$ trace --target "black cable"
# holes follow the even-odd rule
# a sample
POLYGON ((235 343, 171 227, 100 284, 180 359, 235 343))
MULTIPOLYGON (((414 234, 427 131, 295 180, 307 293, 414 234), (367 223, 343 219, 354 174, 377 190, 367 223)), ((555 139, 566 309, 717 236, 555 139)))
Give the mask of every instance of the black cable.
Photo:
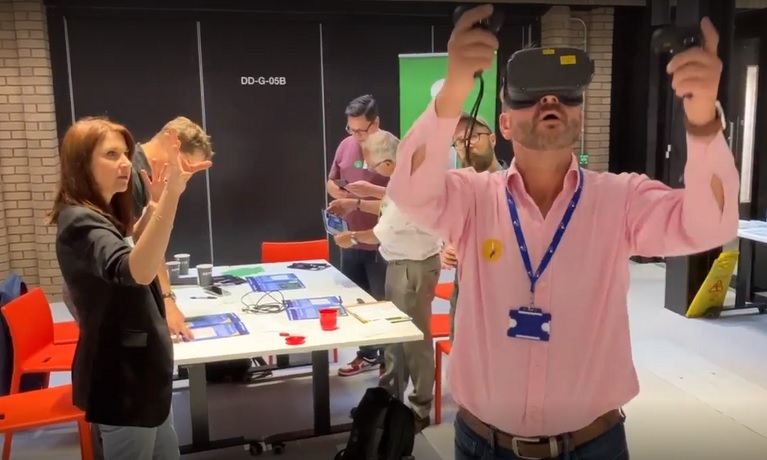
POLYGON ((480 83, 479 92, 471 111, 470 114, 471 119, 466 128, 464 135, 464 149, 465 167, 472 167, 470 155, 471 155, 471 139, 473 135, 484 91, 484 81, 481 71, 474 75, 478 78, 480 83))
POLYGON ((247 313, 264 314, 280 313, 288 309, 282 291, 267 291, 254 303, 248 302, 246 298, 258 292, 248 292, 242 296, 241 301, 244 306, 242 310, 247 313), (276 298, 273 294, 277 294, 280 298, 276 298))

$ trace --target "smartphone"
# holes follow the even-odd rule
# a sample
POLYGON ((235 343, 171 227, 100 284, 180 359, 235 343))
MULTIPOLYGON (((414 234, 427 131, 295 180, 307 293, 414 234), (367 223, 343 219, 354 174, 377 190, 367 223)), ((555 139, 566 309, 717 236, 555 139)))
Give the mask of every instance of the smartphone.
POLYGON ((204 288, 204 291, 210 294, 217 296, 225 296, 230 294, 229 292, 217 286, 210 286, 204 288))
POLYGON ((338 180, 334 180, 334 182, 340 189, 344 190, 344 189, 348 184, 349 182, 346 180, 340 179, 338 180))

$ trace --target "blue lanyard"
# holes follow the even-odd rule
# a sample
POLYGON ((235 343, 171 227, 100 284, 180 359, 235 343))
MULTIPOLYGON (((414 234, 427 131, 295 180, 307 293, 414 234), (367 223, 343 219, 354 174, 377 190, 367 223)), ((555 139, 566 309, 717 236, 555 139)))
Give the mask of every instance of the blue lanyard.
POLYGON ((517 241, 519 245, 520 254, 526 271, 530 281, 531 305, 533 306, 535 286, 538 280, 544 272, 551 260, 564 234, 579 201, 583 187, 584 177, 582 170, 579 167, 579 183, 568 206, 547 250, 545 253, 537 270, 533 269, 532 264, 521 226, 518 211, 514 200, 508 188, 507 189, 507 199, 513 227, 517 241))

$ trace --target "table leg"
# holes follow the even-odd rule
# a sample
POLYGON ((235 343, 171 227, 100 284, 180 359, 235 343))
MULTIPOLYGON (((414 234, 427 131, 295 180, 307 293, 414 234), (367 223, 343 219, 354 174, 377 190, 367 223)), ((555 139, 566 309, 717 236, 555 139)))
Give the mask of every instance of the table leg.
POLYGON ((755 243, 749 239, 741 238, 739 246, 738 271, 736 278, 736 289, 735 308, 743 308, 748 302, 753 300, 752 293, 752 275, 754 248, 755 243))
POLYGON ((192 445, 204 445, 210 442, 207 390, 206 366, 202 364, 194 365, 188 367, 189 379, 189 394, 191 419, 192 437, 192 445))
POLYGON ((329 366, 328 351, 324 350, 312 352, 312 384, 314 411, 314 436, 320 436, 331 434, 330 400, 329 377, 329 366))
POLYGON ((188 365, 189 393, 192 439, 192 444, 179 447, 182 455, 246 445, 254 445, 257 441, 248 440, 241 436, 237 437, 213 440, 210 439, 207 386, 206 364, 188 365))

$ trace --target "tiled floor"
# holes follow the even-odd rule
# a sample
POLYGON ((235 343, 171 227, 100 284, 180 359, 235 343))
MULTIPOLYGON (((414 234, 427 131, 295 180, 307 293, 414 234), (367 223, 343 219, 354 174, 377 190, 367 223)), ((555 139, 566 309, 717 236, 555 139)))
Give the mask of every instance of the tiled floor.
MULTIPOLYGON (((764 460, 767 456, 767 385, 767 315, 748 314, 714 320, 692 320, 679 317, 663 308, 664 269, 655 265, 634 265, 632 269, 630 304, 633 350, 642 388, 641 393, 626 409, 629 440, 633 460, 658 460, 665 458, 764 460)), ((284 430, 311 427, 310 380, 302 378, 275 382, 252 388, 220 385, 211 391, 211 425, 214 436, 257 436, 284 430)), ((44 459, 73 460, 79 458, 75 427, 63 427, 15 435, 12 459, 44 459)), ((416 459, 421 460, 453 459, 451 422, 456 409, 446 387, 444 402, 445 423, 428 428, 418 442, 416 459)), ((375 384, 376 375, 370 374, 355 377, 331 379, 333 417, 335 422, 348 422, 348 414, 366 388, 375 384)), ((289 444, 281 459, 331 458, 338 445, 345 443, 343 435, 329 438, 289 444)), ((189 442, 188 402, 185 392, 179 391, 174 400, 176 423, 182 442, 189 442)), ((250 457, 242 448, 185 456, 189 459, 244 459, 250 457)), ((66 308, 55 306, 56 320, 67 319, 66 308)), ((447 302, 435 301, 435 312, 447 312, 447 302)), ((354 350, 344 350, 341 354, 342 361, 353 355, 354 350)), ((61 375, 54 382, 66 382, 67 376, 61 375)))

